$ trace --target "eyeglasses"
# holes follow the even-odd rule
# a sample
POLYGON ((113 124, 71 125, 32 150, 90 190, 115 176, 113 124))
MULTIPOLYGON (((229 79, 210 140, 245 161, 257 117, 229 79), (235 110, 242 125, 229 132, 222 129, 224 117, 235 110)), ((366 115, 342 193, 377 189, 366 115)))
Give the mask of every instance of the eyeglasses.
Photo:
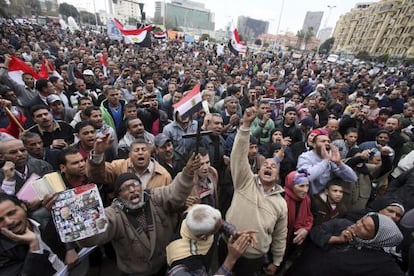
POLYGON ((336 116, 328 116, 329 119, 336 119, 336 116))
POLYGON ((139 181, 135 181, 129 184, 123 185, 122 186, 120 189, 120 193, 121 192, 129 191, 131 188, 135 188, 134 189, 141 186, 141 183, 139 181))

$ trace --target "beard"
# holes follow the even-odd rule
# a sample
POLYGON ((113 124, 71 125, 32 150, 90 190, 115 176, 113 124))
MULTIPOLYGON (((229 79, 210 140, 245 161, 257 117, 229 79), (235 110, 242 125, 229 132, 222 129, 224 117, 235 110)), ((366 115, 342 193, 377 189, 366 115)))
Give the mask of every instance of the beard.
POLYGON ((127 199, 117 198, 117 199, 121 204, 125 208, 131 210, 137 210, 141 208, 145 205, 144 195, 144 191, 143 190, 140 194, 140 201, 137 203, 136 204, 131 202, 131 201, 127 199))

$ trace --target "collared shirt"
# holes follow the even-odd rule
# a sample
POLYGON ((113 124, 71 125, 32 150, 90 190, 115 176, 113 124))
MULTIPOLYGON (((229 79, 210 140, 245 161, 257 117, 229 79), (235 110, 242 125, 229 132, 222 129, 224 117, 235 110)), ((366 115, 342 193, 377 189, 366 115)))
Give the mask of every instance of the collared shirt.
POLYGON ((47 100, 48 99, 40 94, 39 95, 40 99, 44 102, 47 107, 48 105, 47 100))
POLYGON ((48 251, 50 253, 48 257, 49 262, 50 262, 54 269, 58 272, 64 269, 65 265, 58 257, 49 247, 46 243, 42 240, 39 228, 40 224, 32 219, 28 219, 31 224, 33 227, 33 231, 35 234, 39 243, 39 250, 31 252, 37 254, 42 254, 45 252, 43 251, 48 251))
POLYGON ((151 178, 154 172, 155 166, 154 162, 151 160, 150 160, 149 164, 145 171, 141 174, 136 173, 139 178, 140 178, 142 184, 142 188, 145 189, 146 189, 147 185, 151 178))
POLYGON ((257 178, 257 186, 261 192, 262 192, 265 197, 269 196, 270 195, 276 191, 276 185, 272 185, 274 186, 270 189, 271 190, 265 191, 263 185, 260 180, 261 179, 257 178))

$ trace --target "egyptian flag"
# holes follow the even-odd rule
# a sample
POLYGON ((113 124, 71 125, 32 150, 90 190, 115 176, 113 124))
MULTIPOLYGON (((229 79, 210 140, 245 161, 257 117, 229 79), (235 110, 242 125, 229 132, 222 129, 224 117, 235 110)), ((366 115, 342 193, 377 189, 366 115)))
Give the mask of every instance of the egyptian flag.
POLYGON ((12 80, 13 79, 16 82, 20 84, 24 85, 22 78, 23 73, 28 73, 33 76, 35 80, 43 78, 47 79, 49 77, 48 75, 48 71, 46 67, 42 66, 40 71, 38 73, 34 71, 32 67, 31 67, 23 61, 19 59, 14 56, 11 56, 11 59, 8 65, 8 74, 12 80))
POLYGON ((245 54, 247 50, 247 46, 244 45, 240 39, 239 36, 237 29, 234 29, 233 33, 232 34, 232 38, 229 40, 228 45, 230 51, 235 55, 245 54))
POLYGON ((166 39, 167 37, 167 36, 166 32, 153 32, 153 35, 154 39, 166 39))
POLYGON ((55 76, 62 80, 63 80, 63 78, 56 70, 52 62, 48 61, 47 59, 43 59, 42 64, 40 71, 43 72, 47 72, 48 74, 47 77, 49 74, 50 71, 51 75, 51 76, 55 76))
POLYGON ((105 53, 104 52, 100 58, 100 64, 102 65, 103 71, 104 76, 107 77, 107 54, 105 53))
POLYGON ((145 26, 135 29, 125 29, 121 22, 117 19, 114 19, 115 26, 119 29, 124 38, 125 43, 128 44, 138 44, 142 47, 151 47, 151 40, 150 33, 153 28, 153 25, 149 25, 145 26))
POLYGON ((181 116, 182 117, 187 117, 198 111, 203 108, 202 107, 202 99, 200 91, 200 84, 198 84, 188 93, 177 103, 173 105, 175 112, 173 113, 178 112, 181 116))

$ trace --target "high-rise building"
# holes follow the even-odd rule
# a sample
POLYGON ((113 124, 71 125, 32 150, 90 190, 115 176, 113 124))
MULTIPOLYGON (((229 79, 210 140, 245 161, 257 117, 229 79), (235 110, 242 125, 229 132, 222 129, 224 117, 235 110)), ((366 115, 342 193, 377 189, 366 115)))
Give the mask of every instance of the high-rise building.
POLYGON ((414 22, 413 18, 414 12, 414 2, 411 0, 385 0, 378 2, 357 4, 351 11, 341 16, 336 24, 333 36, 335 40, 332 51, 350 53, 356 54, 362 51, 367 51, 370 55, 377 56, 387 54, 395 58, 414 58, 414 22))
POLYGON ((259 37, 261 35, 268 32, 269 26, 269 22, 255 19, 248 17, 243 16, 239 16, 238 18, 237 27, 239 34, 240 34, 246 38, 246 40, 250 39, 254 39, 259 37))
POLYGON ((329 38, 330 38, 333 30, 334 29, 330 27, 326 27, 326 28, 321 29, 318 34, 317 37, 318 40, 322 43, 329 38))
MULTIPOLYGON (((210 10, 206 9, 204 4, 192 1, 186 0, 174 0, 170 3, 165 3, 165 7, 164 13, 165 17, 165 23, 167 28, 180 28, 189 31, 202 32, 202 30, 214 30, 215 25, 214 20, 214 14, 210 10)), ((159 3, 158 6, 158 12, 156 8, 157 15, 162 15, 162 7, 164 3, 159 3)))
POLYGON ((156 0, 155 5, 154 19, 153 19, 155 24, 163 24, 163 20, 165 15, 165 2, 161 1, 157 1, 156 0))
POLYGON ((303 25, 302 30, 307 33, 308 29, 312 28, 313 34, 315 35, 315 37, 319 30, 324 12, 323 11, 319 11, 315 12, 308 11, 306 14, 303 25))

